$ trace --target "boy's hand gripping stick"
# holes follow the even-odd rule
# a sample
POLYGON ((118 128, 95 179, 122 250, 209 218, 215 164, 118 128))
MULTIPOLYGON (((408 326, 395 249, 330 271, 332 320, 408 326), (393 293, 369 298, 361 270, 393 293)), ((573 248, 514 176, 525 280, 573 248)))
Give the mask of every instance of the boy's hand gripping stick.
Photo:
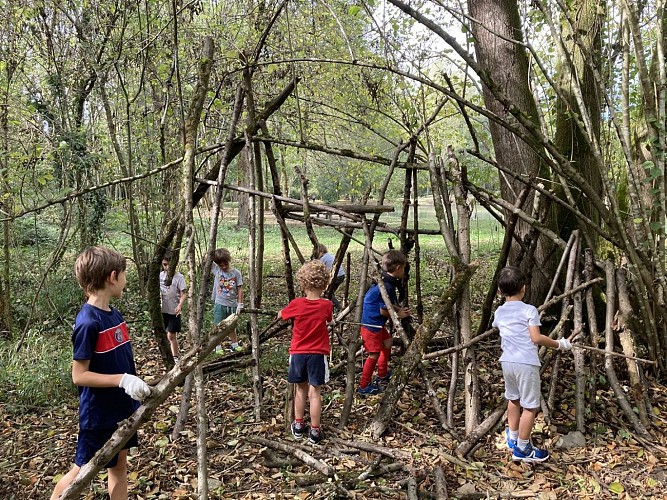
POLYGON ((129 396, 138 401, 142 401, 151 394, 151 388, 140 378, 132 374, 125 373, 121 379, 119 387, 124 389, 129 396))
POLYGON ((561 338, 557 340, 558 344, 558 349, 561 350, 568 350, 572 349, 572 345, 570 341, 565 338, 561 338))

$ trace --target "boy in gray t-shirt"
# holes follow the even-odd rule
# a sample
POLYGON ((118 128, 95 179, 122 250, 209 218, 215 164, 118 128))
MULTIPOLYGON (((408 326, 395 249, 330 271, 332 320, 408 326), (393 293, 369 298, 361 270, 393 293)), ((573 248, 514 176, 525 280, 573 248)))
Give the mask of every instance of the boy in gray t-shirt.
MULTIPOLYGON (((236 269, 231 267, 231 254, 226 248, 215 249, 213 260, 212 272, 214 277, 212 296, 214 303, 214 325, 218 324, 230 315, 234 313, 239 314, 243 307, 243 281, 241 273, 236 269)), ((239 345, 236 330, 229 333, 231 344, 230 350, 233 352, 238 352, 244 349, 239 345)), ((215 352, 221 352, 222 348, 219 345, 215 352)))
MULTIPOLYGON (((341 310, 342 306, 335 295, 336 290, 343 282, 345 278, 345 271, 342 265, 340 265, 336 277, 332 277, 330 286, 331 294, 330 298, 334 305, 334 311, 337 312, 341 310)), ((335 259, 334 255, 330 253, 325 245, 319 243, 318 250, 318 259, 324 264, 327 271, 331 273, 335 259)))
POLYGON ((184 276, 180 272, 176 271, 169 281, 168 270, 171 257, 166 254, 162 261, 162 270, 159 275, 161 295, 161 309, 165 328, 175 362, 179 362, 179 348, 176 334, 181 332, 182 325, 181 318, 181 314, 182 308, 187 297, 187 289, 184 276))
POLYGON ((500 358, 505 384, 505 397, 508 401, 506 439, 508 448, 512 451, 513 461, 542 462, 549 458, 549 451, 533 447, 530 439, 536 416, 540 408, 541 391, 540 386, 540 363, 538 355, 538 345, 565 350, 571 349, 571 343, 565 338, 555 340, 540 333, 541 323, 539 313, 535 307, 522 301, 525 294, 525 278, 521 270, 514 266, 508 266, 500 271, 498 283, 499 291, 505 298, 505 303, 496 310, 492 326, 500 330, 502 354, 500 358))

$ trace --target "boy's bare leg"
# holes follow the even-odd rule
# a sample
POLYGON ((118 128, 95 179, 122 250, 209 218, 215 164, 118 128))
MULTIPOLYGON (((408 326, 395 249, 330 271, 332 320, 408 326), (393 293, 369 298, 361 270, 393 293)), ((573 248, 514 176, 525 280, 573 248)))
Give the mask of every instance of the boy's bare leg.
POLYGON ((309 386, 308 393, 310 408, 310 414, 311 426, 314 427, 319 428, 320 424, 322 404, 321 395, 321 386, 309 386))
POLYGON ((176 339, 176 333, 172 332, 167 332, 167 336, 171 347, 172 356, 176 356, 175 357, 179 356, 179 350, 178 343, 176 339))
POLYGON ((65 489, 70 485, 77 475, 81 467, 74 465, 72 469, 59 480, 56 485, 51 496, 51 500, 57 500, 65 489))
MULTIPOLYGON (((294 418, 300 420, 304 419, 306 400, 309 391, 309 387, 308 382, 304 382, 296 384, 294 400, 294 418)), ((312 420, 312 413, 311 418, 312 420)))
POLYGON ((229 338, 232 344, 238 344, 238 337, 235 329, 229 333, 229 338))
POLYGON ((120 451, 119 454, 118 461, 115 467, 107 469, 108 471, 108 489, 110 497, 110 500, 127 500, 128 496, 127 469, 127 449, 120 451))
POLYGON ((520 426, 521 411, 520 400, 509 400, 508 403, 507 418, 510 431, 518 431, 520 426))
POLYGON ((539 410, 538 408, 532 409, 524 409, 521 415, 519 425, 519 439, 524 440, 528 440, 530 439, 536 416, 539 410))

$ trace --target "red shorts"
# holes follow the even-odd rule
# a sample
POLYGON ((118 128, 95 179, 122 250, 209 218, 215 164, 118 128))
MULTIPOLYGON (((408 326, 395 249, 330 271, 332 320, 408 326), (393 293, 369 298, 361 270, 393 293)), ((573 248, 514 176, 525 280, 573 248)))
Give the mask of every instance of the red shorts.
POLYGON ((386 328, 383 327, 380 331, 373 331, 362 326, 360 329, 361 336, 364 342, 364 347, 366 351, 370 353, 381 352, 384 348, 384 341, 391 338, 391 336, 386 328))

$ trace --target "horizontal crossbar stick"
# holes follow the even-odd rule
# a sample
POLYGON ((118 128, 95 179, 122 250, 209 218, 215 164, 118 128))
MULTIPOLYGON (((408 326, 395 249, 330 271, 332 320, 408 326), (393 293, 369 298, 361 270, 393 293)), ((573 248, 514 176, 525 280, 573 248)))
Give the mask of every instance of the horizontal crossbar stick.
POLYGON ((655 361, 645 359, 627 355, 590 346, 582 344, 576 343, 572 343, 572 348, 579 348, 596 352, 607 355, 629 359, 644 363, 655 364, 655 361))
MULTIPOLYGON (((303 206, 306 203, 298 199, 290 198, 248 188, 223 184, 223 188, 269 199, 275 199, 285 203, 290 203, 303 206)), ((357 215, 326 205, 312 203, 308 203, 310 208, 316 208, 322 212, 327 212, 335 214, 345 218, 360 222, 362 219, 357 215)), ((218 182, 202 178, 196 178, 195 180, 200 183, 214 186, 218 186, 218 182)))

